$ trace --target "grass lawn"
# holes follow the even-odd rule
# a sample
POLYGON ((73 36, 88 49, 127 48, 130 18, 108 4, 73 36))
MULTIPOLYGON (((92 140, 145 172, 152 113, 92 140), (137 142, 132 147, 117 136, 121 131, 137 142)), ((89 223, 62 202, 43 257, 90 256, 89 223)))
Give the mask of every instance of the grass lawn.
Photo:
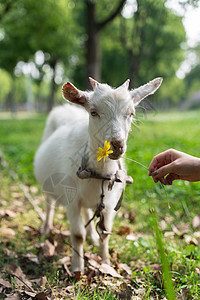
MULTIPOLYGON (((41 237, 38 230, 41 226, 41 222, 31 205, 25 198, 18 184, 20 180, 27 188, 40 207, 44 209, 43 195, 33 176, 33 167, 32 163, 35 152, 40 142, 45 122, 46 116, 34 116, 29 118, 15 119, 0 119, 0 148, 8 164, 8 168, 4 169, 0 166, 0 206, 0 299, 6 299, 6 295, 17 295, 15 299, 167 299, 172 299, 166 292, 166 283, 163 279, 161 262, 162 258, 162 252, 156 239, 155 228, 153 224, 152 211, 157 215, 159 227, 162 233, 161 238, 163 242, 177 299, 200 299, 200 216, 200 183, 192 183, 177 181, 172 186, 164 188, 160 185, 154 183, 142 166, 127 160, 128 174, 134 178, 134 184, 127 186, 122 205, 115 220, 110 241, 111 266, 123 277, 120 278, 106 270, 104 275, 86 261, 85 274, 81 276, 80 280, 75 280, 70 277, 70 239, 67 231, 69 227, 66 219, 63 220, 64 212, 63 208, 58 207, 54 221, 55 227, 52 233, 47 237, 41 237), (20 177, 14 181, 10 174, 10 170, 14 170, 20 177)), ((180 112, 154 112, 147 114, 138 113, 137 127, 133 126, 129 139, 126 157, 134 159, 147 167, 154 155, 169 148, 174 148, 188 153, 192 155, 200 156, 200 111, 180 112)), ((85 246, 86 257, 92 260, 98 260, 97 249, 88 242, 85 246)))

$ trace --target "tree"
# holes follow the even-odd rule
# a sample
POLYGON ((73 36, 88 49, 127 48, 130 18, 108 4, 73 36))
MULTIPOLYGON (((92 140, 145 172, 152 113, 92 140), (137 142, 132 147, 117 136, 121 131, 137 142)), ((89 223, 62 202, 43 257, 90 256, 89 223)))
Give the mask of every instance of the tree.
MULTIPOLYGON (((90 0, 86 0, 85 2, 87 14, 87 28, 88 38, 86 48, 87 46, 86 55, 86 67, 87 69, 86 74, 87 86, 88 84, 88 77, 90 76, 96 79, 96 80, 100 80, 101 76, 101 68, 100 47, 100 43, 99 39, 100 33, 106 25, 113 21, 116 17, 121 11, 126 1, 127 0, 120 0, 114 10, 110 13, 111 14, 101 21, 99 21, 97 14, 97 5, 96 1, 90 0)), ((105 8, 105 4, 104 2, 104 6, 105 8)), ((110 0, 109 3, 110 5, 110 0)))
POLYGON ((69 5, 69 1, 61 0, 56 1, 52 0, 42 0, 38 1, 26 0, 19 0, 4 16, 1 29, 3 30, 4 38, 0 42, 0 66, 12 74, 18 60, 29 61, 34 55, 37 50, 41 50, 45 53, 49 53, 48 63, 52 70, 52 82, 48 106, 48 110, 50 110, 54 103, 54 97, 56 89, 56 85, 55 81, 57 64, 60 62, 67 66, 69 56, 76 47, 75 28, 72 21, 72 13, 69 5))
POLYGON ((169 9, 165 5, 165 0, 158 1, 154 0, 141 0, 137 2, 138 7, 136 12, 133 15, 132 19, 127 20, 122 17, 121 26, 121 42, 127 53, 129 64, 129 75, 132 83, 136 78, 139 84, 143 81, 149 80, 153 77, 158 76, 172 76, 176 71, 184 57, 183 51, 180 46, 185 40, 185 32, 182 23, 182 18, 177 16, 169 9))

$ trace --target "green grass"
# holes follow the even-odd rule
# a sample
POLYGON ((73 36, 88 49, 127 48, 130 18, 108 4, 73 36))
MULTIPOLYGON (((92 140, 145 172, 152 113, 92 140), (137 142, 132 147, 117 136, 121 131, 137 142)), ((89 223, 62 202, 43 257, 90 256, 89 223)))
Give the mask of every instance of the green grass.
MULTIPOLYGON (((126 283, 132 286, 132 293, 142 299, 162 299, 167 296, 165 288, 167 283, 163 281, 161 263, 166 259, 161 255, 165 254, 170 272, 177 299, 200 299, 200 286, 198 270, 200 269, 200 238, 194 233, 200 231, 200 227, 194 230, 192 226, 193 217, 199 214, 200 200, 200 183, 190 183, 182 181, 177 181, 171 186, 165 188, 168 197, 168 201, 162 186, 153 182, 145 168, 127 159, 128 173, 134 180, 133 185, 127 186, 122 206, 115 221, 110 241, 111 257, 112 264, 116 269, 119 263, 125 263, 132 268, 132 277, 127 279, 126 283), (135 241, 126 240, 126 235, 116 234, 122 226, 127 227, 135 234, 139 234, 139 238, 135 241), (156 240, 156 230, 151 221, 152 210, 156 213, 161 233, 161 243, 159 248, 159 239, 156 240), (172 225, 176 225, 183 234, 177 235, 169 235, 168 232, 173 232, 172 225), (196 238, 198 244, 188 243, 187 237, 196 238), (187 233, 182 232, 187 226, 187 233), (171 209, 167 206, 169 200, 171 209)), ((51 239, 56 239, 59 244, 59 251, 56 257, 52 261, 44 260, 41 252, 34 246, 36 242, 41 242, 46 239, 37 234, 31 234, 23 229, 26 224, 38 228, 41 224, 36 213, 24 198, 23 194, 9 175, 8 170, 0 169, 0 178, 1 186, 0 193, 1 209, 9 208, 18 214, 15 218, 6 217, 0 219, 2 227, 8 227, 14 229, 16 235, 12 237, 3 236, 0 248, 0 265, 5 271, 9 264, 20 265, 26 275, 32 278, 37 278, 41 274, 47 277, 48 283, 45 290, 56 290, 55 295, 61 294, 64 288, 72 284, 73 288, 73 297, 77 299, 122 299, 119 291, 116 295, 116 288, 113 290, 112 286, 101 286, 100 290, 94 286, 87 287, 83 277, 80 283, 69 283, 65 273, 58 263, 59 258, 70 255, 71 251, 63 239, 54 234, 51 239), (25 264, 22 258, 24 253, 31 252, 39 256, 40 264, 36 265, 30 262, 25 264), (16 253, 17 258, 11 258, 4 254, 7 248, 16 253)), ((196 156, 200 156, 200 140, 199 136, 200 126, 200 111, 182 112, 155 112, 145 115, 138 113, 138 127, 133 127, 128 144, 128 150, 126 156, 135 160, 147 167, 154 155, 169 148, 174 148, 196 156)), ((9 165, 9 169, 14 169, 22 182, 30 187, 37 186, 39 190, 32 194, 35 199, 42 199, 42 194, 34 178, 32 161, 36 150, 40 142, 45 122, 45 116, 35 116, 28 119, 0 119, 0 149, 3 153, 9 165)), ((55 220, 55 227, 64 229, 68 228, 67 220, 61 220, 59 216, 64 211, 59 207, 55 220)), ((92 250, 91 245, 86 244, 85 251, 97 251, 97 247, 92 250)), ((109 281, 116 287, 116 280, 108 277, 109 281)), ((44 204, 40 200, 39 202, 44 209, 44 204)), ((60 299, 61 295, 54 299, 60 299)))

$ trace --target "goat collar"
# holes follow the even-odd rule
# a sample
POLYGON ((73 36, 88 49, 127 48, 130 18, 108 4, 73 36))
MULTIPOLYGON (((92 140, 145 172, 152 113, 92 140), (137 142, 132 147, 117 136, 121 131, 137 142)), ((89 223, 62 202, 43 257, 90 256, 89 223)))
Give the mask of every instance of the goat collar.
POLYGON ((109 179, 108 190, 112 190, 112 188, 114 184, 114 182, 118 182, 122 183, 123 186, 121 195, 114 209, 116 211, 118 211, 121 206, 122 201, 125 188, 126 184, 130 184, 134 183, 132 177, 127 175, 126 171, 122 169, 120 161, 118 161, 118 165, 119 169, 117 170, 115 174, 100 174, 92 170, 87 168, 88 158, 87 154, 86 156, 87 143, 86 142, 85 152, 82 158, 81 166, 79 168, 76 174, 81 179, 87 179, 91 178, 100 179, 102 180, 102 184, 101 187, 102 191, 100 196, 100 200, 97 206, 97 208, 93 216, 88 222, 85 226, 86 227, 88 226, 95 217, 99 217, 101 219, 97 222, 96 227, 97 232, 99 235, 101 240, 107 235, 112 233, 107 231, 106 230, 104 223, 104 216, 102 212, 102 211, 105 207, 104 202, 103 204, 104 192, 104 181, 109 179))

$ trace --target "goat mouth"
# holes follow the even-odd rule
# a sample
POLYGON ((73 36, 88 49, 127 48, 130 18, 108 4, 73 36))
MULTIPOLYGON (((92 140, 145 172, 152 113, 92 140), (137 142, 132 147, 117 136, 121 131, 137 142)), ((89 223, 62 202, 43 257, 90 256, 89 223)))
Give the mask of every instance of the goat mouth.
POLYGON ((122 156, 119 154, 115 154, 113 153, 109 155, 109 158, 113 160, 117 160, 122 156))

